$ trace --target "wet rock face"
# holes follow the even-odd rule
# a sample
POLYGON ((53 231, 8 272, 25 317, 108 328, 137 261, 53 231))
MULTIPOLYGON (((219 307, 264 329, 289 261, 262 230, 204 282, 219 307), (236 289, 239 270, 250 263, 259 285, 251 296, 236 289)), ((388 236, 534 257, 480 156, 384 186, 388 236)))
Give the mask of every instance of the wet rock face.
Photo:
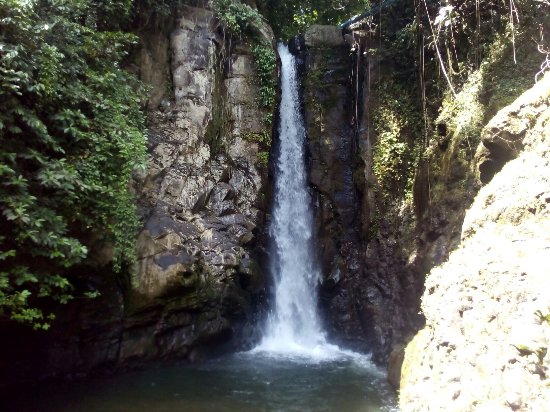
POLYGON ((327 318, 329 327, 339 339, 363 339, 362 326, 354 310, 350 311, 348 291, 345 285, 351 277, 361 276, 363 265, 360 256, 360 235, 359 230, 360 206, 353 178, 356 150, 356 138, 353 126, 353 99, 349 80, 350 70, 349 47, 345 44, 341 30, 331 26, 313 26, 305 34, 298 48, 303 65, 303 76, 302 80, 305 121, 308 140, 309 166, 309 179, 315 200, 316 231, 320 264, 323 273, 322 306, 327 318))
MULTIPOLYGON (((257 91, 254 63, 248 47, 236 40, 225 43, 211 11, 203 8, 183 7, 178 10, 179 17, 157 32, 146 32, 135 64, 144 80, 149 81, 153 89, 148 103, 150 160, 146 169, 136 174, 134 186, 144 224, 137 240, 138 262, 132 279, 117 278, 108 272, 91 274, 89 278, 103 295, 93 301, 82 300, 71 303, 60 315, 52 331, 41 337, 44 341, 38 355, 34 356, 30 347, 22 351, 31 363, 39 357, 42 364, 34 369, 35 378, 54 375, 65 376, 100 369, 114 369, 155 359, 182 358, 196 360, 219 348, 234 348, 253 338, 254 317, 259 311, 257 304, 265 286, 258 262, 265 215, 264 198, 267 169, 258 164, 258 146, 245 140, 248 134, 270 134, 271 130, 263 121, 267 113, 256 104, 257 91)), ((261 33, 271 42, 271 29, 266 26, 261 33)), ((24 370, 25 359, 17 368, 24 370)))
POLYGON ((369 105, 368 85, 369 62, 365 57, 366 44, 362 33, 343 34, 341 30, 331 26, 314 26, 306 32, 297 48, 303 62, 303 96, 306 125, 309 142, 310 185, 315 196, 316 224, 319 258, 323 274, 321 289, 321 305, 331 339, 354 349, 372 352, 377 361, 385 363, 395 343, 402 341, 415 323, 419 294, 415 270, 409 267, 406 254, 400 252, 401 246, 397 240, 398 235, 389 223, 383 221, 377 238, 369 238, 370 225, 377 207, 374 200, 370 150, 372 135, 369 131, 368 117, 369 105))
MULTIPOLYGON (((340 31, 341 44, 335 47, 330 46, 308 47, 306 42, 304 57, 304 80, 303 78, 305 115, 309 149, 309 181, 316 195, 317 208, 317 233, 320 244, 320 254, 323 260, 323 268, 325 272, 331 272, 331 277, 336 280, 338 271, 347 269, 338 264, 336 257, 345 252, 352 254, 351 250, 344 251, 343 243, 353 243, 358 240, 357 222, 359 218, 357 192, 353 179, 355 148, 355 136, 352 126, 352 98, 349 86, 349 73, 348 48, 343 42, 340 31)), ((322 26, 314 26, 304 36, 316 45, 325 38, 315 41, 317 32, 323 33, 322 26)))

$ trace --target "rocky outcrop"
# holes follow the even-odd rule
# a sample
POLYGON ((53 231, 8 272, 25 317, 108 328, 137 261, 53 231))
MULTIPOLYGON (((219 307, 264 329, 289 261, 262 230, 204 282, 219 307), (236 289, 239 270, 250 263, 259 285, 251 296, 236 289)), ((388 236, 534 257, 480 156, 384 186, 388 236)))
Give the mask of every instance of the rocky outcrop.
POLYGON ((480 410, 503 411, 511 410, 532 411, 546 411, 550 402, 548 374, 550 370, 550 293, 547 288, 548 274, 545 264, 550 258, 549 246, 550 220, 550 75, 546 77, 510 106, 500 111, 483 130, 482 141, 477 153, 481 178, 487 185, 482 188, 465 217, 459 248, 451 254, 448 261, 432 270, 426 280, 426 290, 422 299, 422 310, 426 318, 426 327, 418 333, 406 349, 401 379, 400 405, 403 411, 467 411, 480 410))
MULTIPOLYGON (((9 357, 3 364, 0 380, 10 382, 54 376, 77 376, 100 370, 112 370, 153 360, 176 358, 198 360, 211 352, 239 347, 253 337, 253 326, 259 313, 258 301, 266 286, 260 269, 261 241, 265 216, 266 166, 258 161, 258 144, 250 140, 249 135, 271 135, 271 127, 263 121, 268 113, 256 101, 258 90, 254 62, 247 43, 223 35, 219 23, 208 8, 183 6, 160 22, 146 19, 150 24, 140 31, 141 45, 132 68, 152 89, 147 103, 150 159, 146 169, 136 173, 133 187, 139 202, 139 208, 144 224, 137 241, 138 262, 131 277, 111 274, 109 259, 103 259, 99 267, 83 269, 84 276, 73 281, 80 289, 99 291, 102 295, 93 300, 76 299, 61 310, 50 332, 38 334, 18 325, 10 324, 3 328, 13 339, 2 342, 2 355, 9 357)), ((272 43, 271 29, 267 25, 258 31, 265 41, 272 43)))
POLYGON ((138 267, 130 300, 133 312, 153 322, 139 331, 134 328, 132 340, 147 340, 152 346, 141 351, 149 355, 158 351, 181 353, 184 347, 204 346, 211 341, 227 341, 229 337, 239 334, 238 325, 251 320, 254 297, 262 290, 263 280, 258 268, 257 239, 264 221, 263 187, 266 169, 258 163, 258 145, 247 141, 247 135, 271 132, 262 120, 266 114, 254 103, 257 90, 253 60, 247 47, 241 44, 226 45, 211 11, 202 8, 184 7, 170 36, 172 87, 173 94, 165 94, 158 107, 150 109, 150 149, 152 156, 148 169, 140 176, 136 185, 146 225, 138 237, 138 267), (153 344, 164 339, 165 329, 162 322, 167 318, 171 319, 166 346, 153 344))

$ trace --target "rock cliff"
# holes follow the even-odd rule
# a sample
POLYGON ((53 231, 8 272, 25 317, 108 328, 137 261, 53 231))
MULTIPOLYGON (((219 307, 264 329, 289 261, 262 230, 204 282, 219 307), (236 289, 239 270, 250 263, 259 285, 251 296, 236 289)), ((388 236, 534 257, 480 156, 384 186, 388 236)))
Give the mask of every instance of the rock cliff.
POLYGON ((465 216, 460 245, 443 264, 433 269, 428 276, 422 302, 422 310, 426 318, 426 327, 419 332, 407 347, 402 371, 400 402, 403 411, 469 411, 548 410, 550 395, 548 376, 550 365, 548 349, 550 342, 550 293, 548 289, 548 271, 545 265, 550 258, 549 246, 550 220, 550 153, 549 149, 550 127, 550 75, 544 79, 495 116, 483 130, 481 142, 476 155, 481 180, 485 183, 465 216))
POLYGON ((323 278, 320 303, 331 338, 346 346, 373 354, 376 361, 385 364, 393 347, 404 340, 408 334, 420 327, 422 321, 418 314, 418 300, 422 286, 422 272, 410 264, 408 254, 415 244, 415 232, 409 225, 398 230, 399 225, 379 213, 380 206, 375 198, 376 183, 372 170, 372 145, 376 137, 372 130, 372 102, 371 86, 380 80, 375 75, 379 62, 366 56, 368 45, 366 33, 359 31, 345 32, 333 26, 312 26, 296 43, 295 47, 303 62, 303 93, 305 117, 309 143, 310 184, 316 198, 316 227, 323 278), (398 241, 401 229, 406 234, 398 241), (375 229, 374 220, 381 222, 375 229))
MULTIPOLYGON (((183 7, 167 42, 170 58, 170 93, 153 93, 154 100, 150 100, 149 143, 152 156, 148 169, 138 177, 136 185, 146 226, 138 237, 138 268, 130 300, 132 311, 155 321, 137 332, 141 342, 149 347, 138 349, 155 358, 158 351, 174 350, 184 354, 199 341, 201 347, 212 341, 224 341, 238 332, 237 324, 249 322, 253 313, 254 298, 263 288, 263 279, 258 267, 257 238, 264 221, 265 211, 263 195, 267 169, 258 160, 259 145, 248 140, 249 135, 270 134, 269 126, 262 121, 267 113, 254 103, 257 93, 254 62, 247 45, 243 42, 226 43, 211 11, 203 8, 183 7), (167 326, 163 319, 173 319, 167 326)), ((148 58, 141 58, 141 73, 147 79, 148 58)), ((152 56, 155 50, 146 50, 141 56, 152 56)))
MULTIPOLYGON (((95 266, 83 268, 87 275, 74 283, 100 291, 101 296, 93 300, 76 299, 60 311, 50 332, 38 334, 16 324, 9 324, 1 330, 12 338, 2 341, 2 382, 57 376, 63 377, 85 375, 92 371, 118 369, 152 360, 177 358, 195 360, 215 351, 239 347, 253 337, 253 327, 259 315, 258 301, 265 288, 265 280, 260 269, 262 237, 266 209, 267 165, 258 158, 259 143, 250 136, 271 136, 271 126, 263 120, 271 114, 257 102, 258 89, 254 62, 248 43, 224 35, 219 22, 209 8, 182 6, 166 17, 151 16, 139 31, 141 43, 131 67, 151 88, 148 110, 150 160, 145 170, 137 172, 133 184, 144 224, 137 241, 138 261, 130 276, 112 274, 109 265, 109 253, 95 253, 95 266)), ((267 44, 273 44, 271 29, 266 25, 258 33, 267 44)))

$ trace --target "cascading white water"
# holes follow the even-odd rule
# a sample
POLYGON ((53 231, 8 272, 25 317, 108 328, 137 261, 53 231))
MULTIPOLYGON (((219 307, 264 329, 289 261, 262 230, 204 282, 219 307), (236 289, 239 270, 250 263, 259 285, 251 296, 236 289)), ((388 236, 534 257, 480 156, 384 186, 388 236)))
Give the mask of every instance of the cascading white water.
POLYGON ((303 118, 300 111, 299 88, 295 58, 290 52, 287 46, 279 43, 278 50, 282 62, 281 83, 280 123, 279 130, 280 145, 276 168, 273 209, 270 233, 274 243, 270 269, 275 280, 275 305, 269 318, 263 339, 258 349, 273 352, 309 353, 318 349, 326 343, 317 312, 317 288, 320 274, 314 260, 311 200, 307 188, 305 160, 305 132, 303 118))
MULTIPOLYGON (((304 121, 300 111, 299 84, 295 59, 286 46, 279 44, 278 49, 282 64, 281 77, 282 94, 280 103, 279 150, 275 165, 274 201, 270 229, 273 252, 270 263, 270 270, 275 282, 275 303, 268 319, 263 338, 259 345, 250 351, 243 354, 245 363, 255 364, 254 381, 258 379, 258 371, 267 366, 269 381, 269 394, 273 389, 272 382, 288 382, 292 390, 292 410, 319 410, 310 404, 302 409, 296 404, 296 390, 305 389, 306 393, 315 393, 315 399, 323 399, 323 410, 327 410, 324 397, 317 394, 324 394, 324 389, 318 392, 299 378, 301 372, 315 370, 314 374, 323 374, 323 380, 350 365, 350 370, 366 372, 374 382, 384 378, 384 373, 373 365, 369 356, 340 348, 327 342, 317 311, 317 290, 321 272, 315 262, 312 203, 308 193, 305 157, 305 134, 304 121), (284 377, 277 377, 277 368, 288 368, 292 372, 284 377)), ((368 410, 397 411, 391 398, 379 409, 370 409, 363 398, 360 402, 368 410)), ((338 407, 330 410, 358 410, 363 408, 338 407)), ((279 405, 273 410, 287 410, 279 405)), ((380 387, 381 394, 384 389, 380 387)))

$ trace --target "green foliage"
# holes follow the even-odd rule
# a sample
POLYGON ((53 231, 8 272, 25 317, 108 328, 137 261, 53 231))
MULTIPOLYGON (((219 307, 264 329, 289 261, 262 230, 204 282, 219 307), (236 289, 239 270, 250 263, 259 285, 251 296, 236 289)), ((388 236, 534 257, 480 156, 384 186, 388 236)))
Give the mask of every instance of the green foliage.
MULTIPOLYGON (((257 77, 255 82, 259 88, 257 100, 261 108, 268 112, 264 119, 266 126, 271 126, 277 88, 276 69, 276 55, 272 45, 260 36, 264 20, 261 14, 254 8, 237 0, 212 0, 211 4, 215 14, 218 19, 225 34, 232 36, 244 37, 248 41, 253 58, 257 77)), ((258 156, 258 162, 261 167, 265 167, 268 162, 271 139, 268 133, 258 134, 252 133, 244 136, 245 139, 259 143, 260 149, 258 156)), ((221 126, 212 130, 222 130, 221 126)), ((217 139, 209 139, 213 142, 217 139)))
POLYGON ((37 328, 47 328, 53 316, 42 313, 40 306, 47 298, 64 304, 72 298, 73 289, 66 276, 87 257, 88 249, 85 245, 102 234, 104 242, 112 242, 115 249, 115 269, 134 259, 134 238, 138 225, 133 198, 127 188, 132 171, 143 162, 145 154, 144 120, 141 110, 142 87, 135 77, 119 67, 128 49, 136 40, 133 35, 118 31, 119 26, 128 18, 132 4, 131 0, 105 1, 63 0, 34 2, 19 0, 0 0, 0 96, 0 225, 2 229, 0 241, 0 316, 9 316, 15 320, 32 324, 37 328))
POLYGON ((260 88, 258 98, 260 105, 264 108, 272 109, 274 105, 277 84, 276 77, 276 57, 275 52, 271 44, 264 40, 260 40, 258 34, 260 27, 263 23, 263 18, 257 10, 237 0, 212 0, 212 6, 216 16, 221 22, 223 29, 231 35, 241 36, 246 35, 251 45, 251 50, 254 60, 256 71, 258 76, 257 81, 260 88))
POLYGON ((409 148, 406 142, 401 141, 401 131, 403 119, 397 116, 397 114, 386 108, 379 110, 377 120, 384 123, 379 123, 378 132, 378 139, 375 148, 373 158, 373 169, 380 185, 385 188, 390 190, 383 191, 388 194, 392 188, 401 186, 407 177, 408 161, 407 157, 409 148))
MULTIPOLYGON (((514 63, 513 54, 513 46, 506 38, 496 37, 487 48, 487 54, 478 69, 472 70, 456 95, 447 92, 443 99, 439 113, 435 124, 445 125, 445 135, 437 138, 441 140, 447 140, 450 147, 449 153, 459 160, 468 163, 473 160, 483 126, 501 109, 511 103, 532 85, 533 77, 538 65, 538 54, 535 48, 523 48, 516 52, 516 58, 522 61, 521 65, 514 63)), ((449 155, 447 161, 452 160, 449 155)))
POLYGON ((480 69, 484 78, 484 87, 481 98, 486 106, 485 120, 487 121, 501 109, 510 104, 525 91, 533 85, 534 77, 540 63, 540 54, 531 41, 531 34, 527 33, 518 35, 518 40, 527 45, 515 50, 512 44, 508 42, 506 38, 496 38, 491 46, 490 51, 480 69), (517 64, 513 61, 515 53, 517 64))
POLYGON ((259 147, 258 156, 258 162, 261 167, 267 167, 269 159, 269 150, 272 142, 270 133, 266 132, 261 133, 248 133, 243 136, 246 141, 257 143, 259 147))
POLYGON ((431 159, 432 176, 437 174, 444 180, 451 171, 457 184, 464 184, 478 143, 481 129, 496 112, 511 102, 532 84, 541 58, 532 39, 540 36, 536 33, 549 25, 548 3, 523 0, 515 1, 519 18, 510 19, 511 2, 464 2, 452 0, 443 3, 429 0, 415 8, 413 3, 402 0, 395 0, 367 21, 363 21, 364 27, 379 36, 377 49, 368 51, 392 66, 391 75, 381 73, 379 94, 375 94, 378 103, 373 114, 373 120, 378 139, 374 147, 374 171, 381 186, 382 195, 404 193, 406 198, 410 191, 414 167, 420 157, 439 156, 431 159))
POLYGON ((173 12, 174 8, 180 5, 187 3, 187 0, 141 0, 137 1, 133 1, 133 14, 136 15, 143 14, 149 16, 155 13, 162 16, 169 16, 173 12))
POLYGON ((483 86, 483 78, 481 72, 477 71, 470 76, 460 92, 455 96, 448 92, 443 100, 438 118, 436 120, 436 124, 445 125, 445 131, 444 136, 438 136, 444 141, 450 140, 451 152, 455 151, 455 146, 463 142, 467 145, 469 154, 462 157, 468 161, 472 159, 478 142, 480 133, 483 126, 484 120, 485 107, 480 99, 483 86))
POLYGON ((272 109, 274 107, 277 83, 276 80, 276 56, 273 47, 267 43, 253 45, 251 49, 254 60, 256 70, 258 77, 258 84, 260 88, 258 98, 260 105, 264 108, 272 109))
POLYGON ((287 36, 292 37, 298 34, 306 31, 309 26, 316 24, 319 20, 319 12, 314 9, 305 10, 301 9, 295 11, 292 17, 291 24, 286 27, 282 29, 287 36))
POLYGON ((379 102, 374 113, 374 127, 377 135, 377 139, 373 149, 373 170, 381 190, 382 197, 386 200, 411 191, 415 168, 419 160, 420 150, 418 136, 422 136, 422 121, 410 92, 400 86, 399 83, 385 82, 379 88, 379 102))
POLYGON ((268 132, 265 132, 261 133, 248 133, 243 136, 245 140, 252 142, 256 142, 265 147, 269 147, 271 144, 271 137, 269 133, 268 132))
MULTIPOLYGON (((459 90, 470 74, 481 67, 484 60, 491 59, 497 42, 503 48, 510 48, 510 63, 520 66, 527 63, 520 58, 520 54, 536 47, 533 40, 540 37, 541 32, 550 25, 550 3, 543 1, 521 0, 505 2, 491 0, 484 2, 466 2, 452 0, 443 5, 438 2, 428 2, 428 7, 418 12, 417 19, 417 32, 423 40, 428 58, 426 63, 430 71, 438 69, 448 73, 449 81, 438 86, 443 89, 452 87, 459 90)), ((433 77, 428 81, 434 85, 442 79, 433 77)))
POLYGON ((267 17, 271 26, 274 30, 276 37, 287 40, 303 32, 310 26, 314 24, 327 24, 336 25, 348 19, 354 15, 359 14, 370 8, 370 0, 308 0, 304 1, 292 0, 264 0, 259 2, 260 8, 267 17))
POLYGON ((265 151, 259 151, 258 154, 258 161, 261 166, 265 168, 266 167, 268 166, 269 158, 269 152, 264 150, 265 151))
POLYGON ((246 4, 242 4, 240 0, 212 0, 212 6, 215 14, 222 24, 225 31, 232 35, 240 35, 252 33, 253 29, 261 25, 263 18, 257 10, 246 4))

